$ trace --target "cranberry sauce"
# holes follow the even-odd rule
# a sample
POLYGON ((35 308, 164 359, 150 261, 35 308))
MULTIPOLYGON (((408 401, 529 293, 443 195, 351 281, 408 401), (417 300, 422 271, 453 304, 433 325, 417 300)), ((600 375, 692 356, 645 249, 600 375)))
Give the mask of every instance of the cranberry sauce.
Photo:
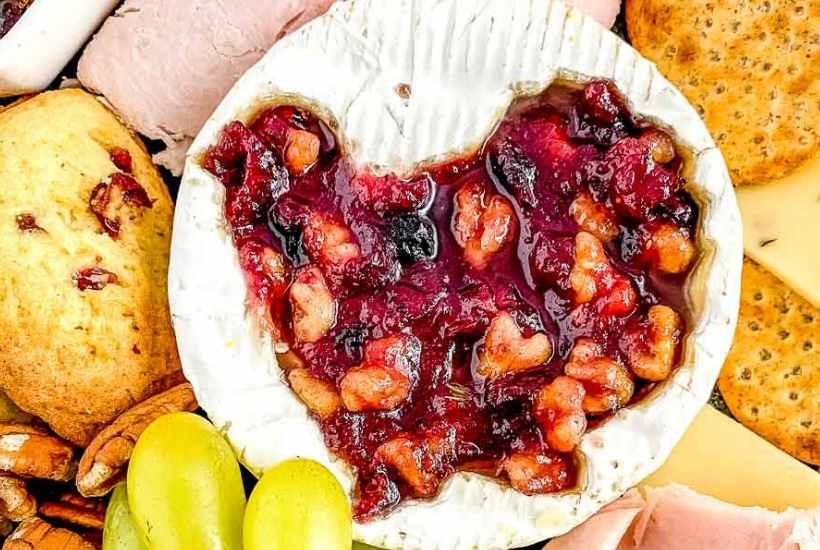
POLYGON ((445 479, 456 471, 475 471, 498 479, 529 495, 573 489, 577 474, 573 451, 586 428, 639 398, 677 366, 686 315, 685 280, 697 255, 694 237, 698 211, 680 176, 681 163, 670 136, 631 116, 610 83, 594 82, 579 90, 556 85, 543 96, 518 101, 479 152, 405 176, 375 175, 352 164, 327 125, 306 111, 286 106, 265 110, 252 124, 230 123, 204 158, 204 166, 226 186, 225 209, 253 300, 263 308, 263 321, 290 350, 278 357, 291 386, 320 423, 327 447, 354 467, 357 473, 354 515, 360 522, 385 514, 406 497, 434 497, 445 479))
POLYGON ((0 39, 6 35, 22 16, 33 0, 0 0, 0 39))

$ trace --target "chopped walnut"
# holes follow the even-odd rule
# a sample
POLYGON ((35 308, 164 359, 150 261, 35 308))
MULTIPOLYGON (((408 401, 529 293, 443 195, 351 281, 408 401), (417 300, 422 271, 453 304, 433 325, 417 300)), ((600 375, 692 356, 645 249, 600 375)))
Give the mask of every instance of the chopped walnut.
POLYGON ((304 342, 317 342, 335 325, 337 302, 330 292, 321 271, 316 266, 306 266, 298 271, 290 290, 289 297, 292 313, 293 332, 297 340, 304 342))
POLYGON ((650 154, 654 162, 661 164, 670 162, 675 159, 676 155, 675 146, 673 140, 667 133, 657 129, 649 129, 641 135, 640 140, 644 142, 648 145, 650 154))
POLYGON ((85 539, 79 535, 67 529, 54 527, 46 521, 35 517, 20 523, 14 531, 6 540, 2 550, 96 550, 95 545, 85 539))
POLYGON ((0 473, 0 518, 4 518, 16 522, 22 521, 34 516, 37 512, 37 503, 35 497, 28 492, 27 486, 25 481, 14 475, 4 474, 0 473))
POLYGON ((591 234, 597 238, 602 242, 608 242, 614 240, 618 236, 620 231, 613 213, 604 205, 595 201, 588 193, 582 193, 574 200, 570 206, 570 214, 581 229, 591 234))
POLYGON ((550 493, 567 488, 571 477, 566 463, 548 455, 536 452, 515 452, 501 463, 501 468, 507 475, 513 488, 517 491, 527 495, 532 495, 550 493))
POLYGON ((651 231, 646 244, 646 251, 654 260, 656 266, 659 270, 669 273, 683 273, 689 268, 695 258, 697 250, 694 243, 690 237, 687 230, 670 223, 662 223, 651 231))
POLYGON ((348 370, 340 384, 342 401, 348 410, 356 412, 368 410, 393 410, 406 400, 411 390, 412 382, 420 363, 421 344, 414 336, 398 335, 379 339, 366 344, 364 361, 359 365, 348 370))
POLYGON ((143 208, 151 208, 154 204, 145 190, 132 176, 121 173, 115 173, 107 180, 98 184, 92 191, 89 203, 90 209, 97 217, 106 233, 113 239, 118 239, 121 223, 121 211, 127 206, 131 206, 143 208))
POLYGON ((579 444, 587 426, 586 416, 583 409, 583 401, 586 393, 582 384, 573 378, 565 376, 559 376, 549 384, 543 387, 535 398, 534 409, 535 416, 545 434, 545 438, 550 447, 559 452, 569 453, 579 444))
POLYGON ((359 257, 361 253, 359 246, 355 243, 351 231, 345 226, 328 219, 320 214, 312 214, 304 230, 303 239, 306 248, 312 259, 324 265, 337 269, 342 268, 346 263, 359 257))
POLYGON ((66 493, 57 501, 44 502, 40 507, 39 515, 47 519, 56 521, 61 524, 70 524, 77 527, 99 530, 103 528, 105 517, 105 502, 98 500, 90 500, 71 493, 66 493))
POLYGON ((634 383, 626 368, 616 361, 605 356, 600 346, 590 339, 581 338, 576 343, 571 353, 569 360, 564 369, 566 375, 582 382, 586 391, 583 401, 583 408, 585 412, 593 414, 616 410, 626 405, 634 392, 634 383))
POLYGON ((322 419, 326 419, 333 415, 340 407, 340 397, 334 386, 330 383, 315 377, 306 368, 295 368, 289 372, 287 376, 292 389, 313 414, 322 419))
POLYGON ((460 189, 455 195, 455 215, 453 229, 456 240, 465 250, 465 259, 473 268, 481 270, 486 268, 491 257, 511 241, 515 233, 515 217, 513 209, 508 200, 500 195, 488 197, 482 185, 470 182, 460 189))
POLYGON ((629 366, 635 375, 646 380, 655 381, 665 380, 670 374, 675 362, 677 348, 682 336, 683 324, 679 315, 670 307, 663 305, 655 305, 650 308, 646 320, 628 330, 622 342, 629 366))
POLYGON ((625 315, 633 310, 637 301, 637 295, 629 279, 615 270, 607 257, 602 242, 590 233, 582 231, 576 235, 575 262, 570 273, 570 285, 575 294, 575 301, 580 304, 588 303, 597 298, 602 300, 602 312, 609 315, 625 315))
POLYGON ((412 490, 414 496, 423 498, 435 495, 441 481, 449 471, 451 462, 455 459, 456 444, 455 435, 451 430, 440 433, 422 435, 400 434, 382 444, 376 451, 376 457, 391 468, 395 469, 405 482, 412 490))
POLYGON ((10 423, 0 423, 0 471, 10 472, 24 478, 34 478, 58 481, 68 481, 75 473, 74 450, 70 444, 42 429, 26 425, 10 423))
POLYGON ((154 396, 136 405, 122 414, 96 436, 86 449, 79 463, 76 479, 77 488, 84 497, 99 497, 109 493, 125 474, 125 468, 139 436, 149 424, 159 417, 172 412, 197 410, 197 403, 190 384, 182 384, 154 396))
POLYGON ((287 141, 284 156, 285 163, 292 174, 297 175, 303 174, 306 171, 317 161, 319 155, 321 143, 319 137, 311 132, 292 128, 287 131, 287 141))
POLYGON ((116 285, 119 281, 117 275, 96 265, 95 267, 86 268, 79 270, 73 274, 72 279, 75 285, 80 291, 93 290, 98 291, 103 289, 110 284, 116 285))
POLYGON ((509 312, 502 311, 491 321, 485 336, 483 347, 479 353, 478 374, 491 380, 516 371, 526 370, 537 366, 548 360, 552 353, 552 344, 545 333, 536 333, 529 337, 524 337, 521 330, 509 312))

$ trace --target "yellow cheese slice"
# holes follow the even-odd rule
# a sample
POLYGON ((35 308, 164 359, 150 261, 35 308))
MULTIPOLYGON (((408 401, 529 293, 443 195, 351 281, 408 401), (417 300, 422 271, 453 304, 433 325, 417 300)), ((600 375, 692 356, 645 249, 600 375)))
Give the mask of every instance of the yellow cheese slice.
POLYGON ((777 276, 816 307, 820 307, 820 154, 789 175, 775 182, 763 185, 744 186, 736 190, 744 228, 744 246, 746 254, 777 276))
POLYGON ((820 506, 820 474, 783 452, 741 425, 710 406, 705 406, 664 465, 640 485, 657 487, 672 483, 685 485, 698 492, 741 506, 759 506, 780 512, 788 508, 812 508, 820 506))

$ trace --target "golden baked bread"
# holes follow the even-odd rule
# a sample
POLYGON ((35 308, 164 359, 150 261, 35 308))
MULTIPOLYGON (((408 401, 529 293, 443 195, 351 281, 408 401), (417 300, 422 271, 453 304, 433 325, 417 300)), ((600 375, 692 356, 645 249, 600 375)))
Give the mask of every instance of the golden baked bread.
POLYGON ((106 424, 135 403, 180 381, 179 362, 167 304, 166 280, 173 207, 169 193, 141 143, 97 99, 84 91, 69 89, 43 93, 0 110, 0 301, 0 387, 20 408, 46 421, 58 435, 83 446, 106 424))
POLYGON ((747 259, 744 264, 741 294, 741 307, 734 345, 725 363, 719 379, 719 388, 732 414, 745 425, 796 458, 815 464, 820 464, 820 311, 756 263, 747 259))
POLYGON ((725 158, 735 184, 764 183, 784 175, 812 156, 820 146, 820 0, 627 0, 625 10, 629 37, 634 47, 657 64, 661 72, 677 86, 701 114, 725 158))

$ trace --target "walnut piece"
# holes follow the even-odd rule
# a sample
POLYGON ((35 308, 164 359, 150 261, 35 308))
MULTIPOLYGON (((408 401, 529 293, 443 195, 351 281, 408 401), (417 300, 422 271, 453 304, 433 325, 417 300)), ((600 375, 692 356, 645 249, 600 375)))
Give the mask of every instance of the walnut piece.
POLYGON ((74 449, 70 444, 40 428, 27 425, 11 423, 0 423, 0 471, 12 473, 24 478, 37 478, 58 481, 68 481, 75 473, 74 449))
POLYGON ((54 520, 61 524, 70 524, 82 528, 102 530, 105 518, 105 503, 101 501, 93 501, 72 493, 66 493, 60 497, 59 501, 51 501, 40 504, 39 515, 47 519, 54 520))
POLYGON ((94 545, 79 535, 67 529, 54 527, 46 521, 35 517, 20 523, 12 534, 8 537, 3 545, 1 550, 96 550, 94 545))
POLYGON ((196 410, 198 406, 190 384, 184 383, 154 396, 136 405, 121 415, 95 437, 85 451, 80 461, 76 479, 76 484, 79 491, 84 497, 99 497, 109 493, 125 474, 125 466, 131 455, 137 439, 149 424, 159 417, 174 412, 196 410))
POLYGON ((495 379, 510 373, 529 369, 537 366, 548 360, 552 354, 552 345, 547 335, 539 331, 526 338, 510 313, 502 310, 491 322, 486 332, 483 348, 479 353, 479 363, 477 371, 480 375, 490 379, 495 379))
POLYGON ((340 397, 333 385, 312 375, 306 368, 298 367, 288 372, 288 380, 293 390, 313 414, 322 419, 330 418, 340 407, 340 397))
POLYGON ((37 511, 37 505, 35 497, 29 493, 25 481, 16 476, 8 474, 0 474, 0 517, 16 522, 22 521, 34 516, 37 511))

